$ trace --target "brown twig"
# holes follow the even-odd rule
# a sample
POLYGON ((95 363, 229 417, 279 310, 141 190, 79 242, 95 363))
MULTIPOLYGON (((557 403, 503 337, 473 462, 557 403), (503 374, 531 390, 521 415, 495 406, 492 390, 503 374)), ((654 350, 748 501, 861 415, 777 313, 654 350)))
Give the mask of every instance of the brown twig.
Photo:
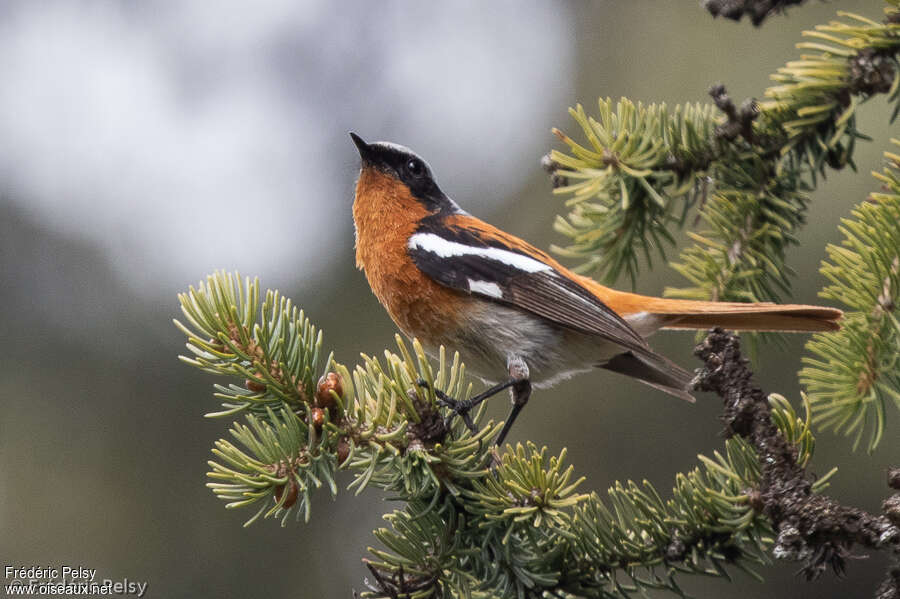
MULTIPOLYGON (((900 598, 900 526, 889 516, 876 516, 858 508, 843 505, 831 497, 812 494, 810 476, 797 461, 797 450, 783 436, 773 422, 766 394, 753 383, 748 363, 741 355, 738 338, 719 329, 714 329, 694 351, 705 363, 694 380, 694 389, 715 392, 724 400, 725 435, 729 436, 740 435, 749 441, 758 453, 762 475, 758 491, 760 510, 770 521, 778 536, 773 552, 776 558, 800 561, 803 565, 802 571, 809 580, 817 577, 829 566, 837 573, 843 572, 847 558, 855 545, 869 549, 888 551, 892 554, 892 564, 887 577, 877 592, 877 599, 900 598)), ((887 501, 884 510, 891 515, 887 501)))
POLYGON ((746 14, 755 26, 759 26, 769 16, 780 13, 784 13, 789 6, 800 4, 806 0, 705 0, 704 7, 715 17, 721 16, 738 22, 746 14))
POLYGON ((716 136, 732 142, 739 136, 743 137, 749 144, 757 144, 758 140, 753 129, 753 123, 761 112, 755 99, 746 99, 738 109, 728 95, 725 86, 720 83, 712 86, 708 92, 716 105, 727 117, 727 121, 717 126, 715 130, 716 136))

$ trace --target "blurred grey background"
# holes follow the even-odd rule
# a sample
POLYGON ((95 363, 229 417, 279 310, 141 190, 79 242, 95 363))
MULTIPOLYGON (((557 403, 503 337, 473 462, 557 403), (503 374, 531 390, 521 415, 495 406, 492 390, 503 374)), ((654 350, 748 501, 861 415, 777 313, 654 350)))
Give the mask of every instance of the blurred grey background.
MULTIPOLYGON (((229 512, 204 486, 210 447, 230 423, 201 417, 216 408, 210 377, 178 363, 184 340, 170 320, 180 314, 175 295, 217 268, 237 269, 294 298, 326 332, 326 344, 344 364, 392 345, 394 328, 353 265, 352 194, 359 160, 346 132, 407 144, 429 160, 443 188, 468 210, 544 247, 563 241, 550 227, 561 207, 538 163, 554 142, 550 127, 576 132, 566 107, 582 101, 590 112, 598 96, 670 103, 705 100, 707 87, 721 80, 735 99, 761 95, 773 70, 798 54, 799 33, 844 9, 879 18, 883 4, 877 0, 810 3, 758 28, 711 18, 696 2, 299 2, 0 2, 0 428, 0 557, 5 565, 84 565, 102 577, 149 581, 148 597, 349 597, 367 574, 359 562, 389 506, 376 491, 315 502, 312 523, 281 528, 272 520, 241 528, 250 511, 229 512)), ((721 448, 718 401, 711 396, 689 407, 624 379, 597 372, 535 396, 510 438, 569 449, 570 461, 589 479, 583 490, 603 490, 617 479, 646 478, 669 490, 675 473, 694 467, 696 454, 721 448)), ((815 301, 824 243, 838 241, 837 222, 870 190, 890 133, 886 103, 878 98, 860 110, 861 128, 876 139, 858 147, 858 173, 831 174, 816 193, 800 248, 792 251, 797 301, 815 301)), ((734 582, 684 578, 685 588, 700 597, 870 597, 885 568, 881 556, 850 562, 847 577, 808 584, 796 577, 794 563, 765 568, 763 585, 738 572, 734 582)), ((820 432, 814 470, 841 467, 831 491, 842 500, 876 511, 886 494, 884 468, 898 462, 898 413, 891 409, 888 435, 874 456, 852 452, 846 438, 820 432)), ((796 378, 804 338, 797 336, 785 348, 765 347, 758 369, 765 388, 799 400, 796 378)), ((691 367, 692 334, 665 334, 653 341, 664 353, 691 367)), ((661 267, 640 279, 638 290, 653 294, 681 280, 661 267)), ((507 407, 499 400, 492 413, 501 418, 507 407)))

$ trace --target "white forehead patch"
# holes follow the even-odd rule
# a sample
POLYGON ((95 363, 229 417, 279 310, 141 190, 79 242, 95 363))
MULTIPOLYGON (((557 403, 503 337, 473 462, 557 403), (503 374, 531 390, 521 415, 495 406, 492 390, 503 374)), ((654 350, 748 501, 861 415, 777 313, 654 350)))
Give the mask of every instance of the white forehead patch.
POLYGON ((433 233, 416 233, 410 237, 408 244, 409 249, 421 249, 435 254, 442 258, 448 258, 458 256, 478 256, 490 260, 496 261, 528 273, 547 271, 552 271, 552 267, 530 257, 500 248, 490 247, 485 248, 468 246, 464 244, 447 240, 433 233))

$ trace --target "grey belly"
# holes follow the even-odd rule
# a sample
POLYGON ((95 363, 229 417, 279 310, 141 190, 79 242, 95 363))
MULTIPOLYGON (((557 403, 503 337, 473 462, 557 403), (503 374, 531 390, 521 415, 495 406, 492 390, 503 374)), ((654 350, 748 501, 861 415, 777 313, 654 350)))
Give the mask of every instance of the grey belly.
POLYGON ((591 370, 623 350, 614 344, 595 336, 558 327, 542 318, 523 311, 491 302, 483 302, 475 310, 470 310, 467 321, 459 330, 448 334, 433 347, 426 347, 426 351, 436 356, 439 344, 443 344, 449 352, 458 351, 468 371, 490 384, 508 380, 508 360, 513 357, 521 357, 528 366, 532 383, 537 387, 546 387, 580 372, 591 370))

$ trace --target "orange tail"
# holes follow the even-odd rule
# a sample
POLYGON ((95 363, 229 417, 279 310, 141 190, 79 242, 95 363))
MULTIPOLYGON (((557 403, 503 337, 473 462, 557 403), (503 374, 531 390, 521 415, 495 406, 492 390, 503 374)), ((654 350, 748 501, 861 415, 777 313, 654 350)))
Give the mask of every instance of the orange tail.
POLYGON ((746 331, 775 332, 797 332, 832 331, 840 329, 839 321, 843 314, 841 310, 826 307, 792 304, 718 302, 667 299, 645 296, 612 290, 586 278, 583 283, 605 303, 629 321, 635 320, 636 328, 692 329, 704 329, 718 326, 726 329, 746 331), (646 320, 644 328, 638 323, 646 320))
POLYGON ((838 321, 842 316, 842 311, 832 308, 793 304, 710 302, 661 299, 661 303, 651 308, 653 314, 663 319, 662 329, 704 329, 714 327, 744 331, 776 332, 799 332, 832 331, 841 329, 838 321))

